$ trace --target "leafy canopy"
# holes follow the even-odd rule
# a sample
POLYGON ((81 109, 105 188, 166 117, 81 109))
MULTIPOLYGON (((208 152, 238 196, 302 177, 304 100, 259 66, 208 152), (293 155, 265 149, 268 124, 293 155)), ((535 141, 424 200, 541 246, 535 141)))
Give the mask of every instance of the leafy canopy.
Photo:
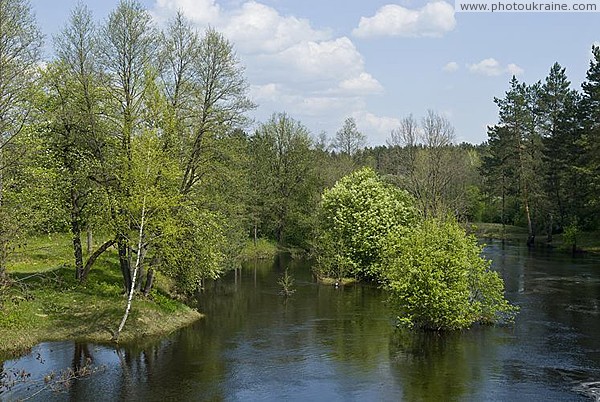
POLYGON ((434 330, 467 328, 476 323, 489 324, 511 320, 516 309, 507 302, 503 295, 504 285, 498 274, 490 269, 490 261, 480 257, 482 247, 478 245, 475 238, 466 234, 463 228, 453 219, 427 219, 404 237, 392 239, 394 248, 385 259, 387 289, 392 293, 390 299, 396 310, 400 323, 408 326, 434 330))
POLYGON ((319 262, 325 271, 336 272, 341 276, 349 274, 368 279, 379 279, 382 247, 388 235, 393 232, 400 238, 415 223, 417 215, 412 199, 408 193, 384 181, 370 168, 364 168, 354 172, 338 181, 331 189, 325 190, 322 199, 322 231, 320 240, 321 256, 319 262), (339 273, 340 266, 345 268, 339 273))

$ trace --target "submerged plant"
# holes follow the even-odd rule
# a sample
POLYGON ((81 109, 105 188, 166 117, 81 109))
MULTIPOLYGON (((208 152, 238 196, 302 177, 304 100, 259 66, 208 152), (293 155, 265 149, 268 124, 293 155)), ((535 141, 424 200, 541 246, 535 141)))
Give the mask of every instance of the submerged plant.
POLYGON ((287 268, 284 273, 277 282, 281 287, 279 294, 283 296, 288 297, 294 294, 295 293, 295 289, 293 289, 294 281, 293 277, 289 274, 287 268))

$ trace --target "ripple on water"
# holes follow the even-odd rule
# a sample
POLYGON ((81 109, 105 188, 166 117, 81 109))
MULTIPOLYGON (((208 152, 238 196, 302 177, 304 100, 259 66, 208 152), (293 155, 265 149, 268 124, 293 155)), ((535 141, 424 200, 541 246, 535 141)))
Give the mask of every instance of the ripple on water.
POLYGON ((585 382, 578 385, 573 388, 573 392, 574 391, 585 396, 590 398, 595 401, 600 402, 600 381, 594 381, 592 382, 585 382))

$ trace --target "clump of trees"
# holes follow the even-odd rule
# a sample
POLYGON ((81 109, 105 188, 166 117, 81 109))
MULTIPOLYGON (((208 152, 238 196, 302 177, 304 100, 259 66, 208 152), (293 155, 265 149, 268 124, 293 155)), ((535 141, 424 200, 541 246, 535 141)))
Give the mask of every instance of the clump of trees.
POLYGON ((152 286, 155 268, 174 278, 180 291, 193 292, 204 278, 217 276, 223 270, 226 251, 244 232, 243 223, 228 203, 212 196, 218 187, 220 197, 237 197, 233 192, 221 191, 239 166, 230 162, 232 149, 236 147, 236 131, 248 121, 243 113, 255 107, 246 96, 247 84, 232 45, 219 33, 209 28, 201 35, 179 14, 171 20, 164 31, 159 32, 147 11, 136 1, 122 0, 103 26, 96 27, 89 9, 81 5, 74 10, 69 23, 56 38, 56 58, 41 72, 39 94, 35 104, 39 119, 32 136, 50 151, 46 171, 55 172, 60 193, 54 200, 58 208, 64 210, 72 234, 76 277, 85 282, 96 257, 113 245, 117 248, 124 288, 128 293, 134 287, 147 293, 152 286), (109 240, 100 246, 84 261, 81 236, 85 230, 108 233, 109 240))
POLYGON ((552 235, 574 227, 589 231, 597 229, 599 224, 597 194, 599 178, 598 159, 598 134, 600 125, 598 112, 600 80, 600 47, 593 45, 592 58, 581 92, 573 89, 564 68, 558 62, 552 66, 547 77, 542 81, 529 85, 512 78, 504 97, 495 99, 499 109, 499 122, 488 129, 488 143, 483 148, 483 163, 481 171, 484 182, 482 188, 487 196, 486 203, 497 211, 492 219, 503 224, 514 224, 527 226, 529 235, 528 244, 533 244, 536 235, 542 233, 547 235, 547 241, 552 241, 552 235))
POLYGON ((469 327, 475 323, 491 324, 511 320, 516 310, 504 297, 504 283, 498 274, 490 269, 490 261, 481 257, 482 248, 474 237, 466 235, 464 229, 452 218, 443 219, 428 218, 412 229, 406 236, 392 239, 393 244, 388 249, 384 265, 386 274, 386 287, 391 295, 389 299, 397 314, 399 323, 412 327, 436 330, 447 329, 460 329, 469 327))
POLYGON ((372 169, 367 167, 356 171, 342 178, 331 188, 324 191, 321 203, 321 213, 319 221, 321 226, 320 237, 315 246, 319 249, 319 270, 326 275, 334 274, 337 279, 346 276, 354 276, 361 279, 378 280, 382 277, 381 266, 383 246, 392 232, 401 237, 417 220, 417 210, 413 207, 414 202, 408 193, 389 183, 384 182, 372 169))
POLYGON ((504 297, 503 281, 490 267, 490 262, 481 257, 481 248, 474 237, 468 236, 453 216, 439 217, 426 217, 414 206, 415 200, 406 192, 384 181, 370 168, 363 168, 343 178, 334 186, 323 193, 317 273, 338 278, 353 274, 361 279, 376 280, 390 292, 390 300, 398 314, 399 324, 434 330, 467 328, 476 323, 496 323, 510 320, 515 310, 504 297))

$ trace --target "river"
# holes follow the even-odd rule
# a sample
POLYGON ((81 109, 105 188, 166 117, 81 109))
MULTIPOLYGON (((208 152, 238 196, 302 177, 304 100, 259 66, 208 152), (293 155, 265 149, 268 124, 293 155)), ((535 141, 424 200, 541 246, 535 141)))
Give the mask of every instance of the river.
POLYGON ((546 250, 529 251, 522 244, 491 241, 484 252, 505 280, 508 299, 521 308, 515 324, 507 327, 476 327, 468 331, 445 334, 396 331, 385 303, 385 293, 370 286, 319 286, 313 279, 307 262, 280 257, 273 263, 252 263, 220 280, 209 284, 198 300, 198 309, 206 314, 206 318, 159 341, 127 348, 118 348, 66 341, 39 344, 26 357, 4 362, 5 370, 23 369, 33 375, 27 381, 0 395, 0 400, 13 400, 33 396, 30 400, 53 401, 135 400, 144 401, 268 401, 452 401, 600 401, 600 258, 591 256, 570 256, 546 250), (90 357, 94 373, 56 392, 44 387, 43 376, 72 366, 90 357), (295 279, 295 294, 288 300, 280 296, 277 281, 286 267, 295 279))

